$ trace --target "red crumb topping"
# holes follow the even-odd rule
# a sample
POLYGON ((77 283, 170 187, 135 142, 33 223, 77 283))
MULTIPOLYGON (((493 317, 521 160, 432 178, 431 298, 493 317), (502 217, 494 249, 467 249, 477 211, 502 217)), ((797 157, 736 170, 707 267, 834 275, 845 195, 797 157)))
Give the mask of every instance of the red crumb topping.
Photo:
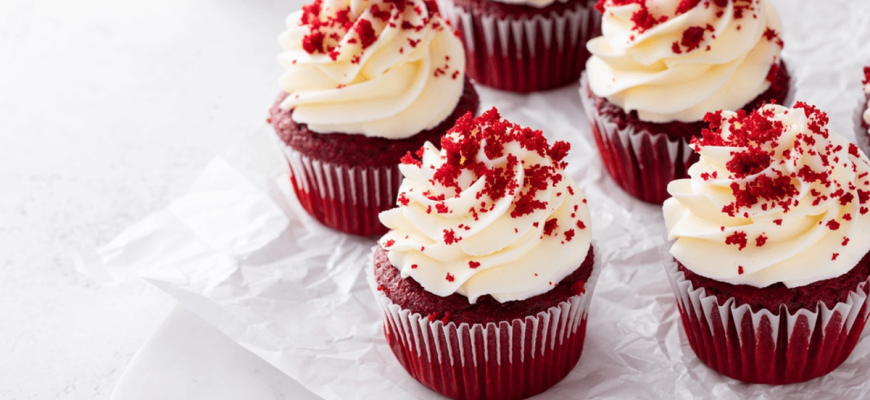
POLYGON ((756 243, 756 247, 761 247, 765 245, 768 238, 762 232, 762 234, 757 237, 756 237, 755 241, 756 243))
POLYGON ((743 251, 741 250, 747 246, 747 236, 745 232, 741 231, 737 231, 726 237, 725 244, 729 245, 733 244, 739 246, 738 250, 743 251))
POLYGON ((836 220, 832 219, 827 222, 826 225, 830 230, 834 230, 834 231, 839 229, 840 225, 836 220))
POLYGON ((742 275, 744 272, 743 268, 742 266, 738 266, 738 275, 742 275))
POLYGON ((475 269, 479 267, 481 265, 480 262, 473 261, 469 261, 469 266, 471 269, 475 269))
POLYGON ((565 230, 564 234, 566 238, 565 240, 569 242, 572 240, 575 234, 575 230, 574 229, 570 229, 566 231, 565 230))
POLYGON ((411 269, 417 269, 418 267, 418 265, 416 264, 412 264, 411 267, 411 269))
POLYGON ((384 247, 388 248, 395 244, 395 241, 393 239, 389 239, 384 243, 384 247))
POLYGON ((449 282, 453 282, 455 279, 455 278, 452 274, 448 273, 447 272, 445 279, 449 282))
POLYGON ((695 49, 699 48, 702 41, 703 41, 705 28, 698 26, 688 28, 683 32, 680 44, 681 45, 686 48, 686 52, 690 52, 695 49))
POLYGON ((839 254, 840 253, 833 253, 832 256, 832 261, 834 261, 838 258, 839 254))
POLYGON ((579 220, 578 220, 576 224, 577 227, 582 230, 587 228, 584 222, 579 220))
POLYGON ((455 232, 451 229, 444 229, 443 232, 444 233, 443 237, 445 244, 450 245, 459 242, 462 238, 455 236, 455 232))
POLYGON ((545 235, 550 236, 551 236, 553 232, 558 226, 557 218, 554 218, 549 220, 545 223, 543 231, 545 235))
POLYGON ((783 221, 783 219, 776 219, 772 221, 774 222, 772 223, 774 223, 779 226, 781 226, 781 225, 783 221))
POLYGON ((678 6, 676 11, 676 15, 679 15, 684 13, 688 11, 697 6, 700 2, 700 0, 682 0, 678 6))
POLYGON ((864 67, 863 70, 864 76, 864 80, 861 82, 865 85, 868 85, 866 84, 870 83, 870 67, 864 67))
MULTIPOLYGON (((476 199, 481 199, 480 206, 471 207, 468 212, 477 220, 478 214, 491 211, 496 201, 506 196, 515 196, 510 213, 511 217, 516 218, 547 208, 547 202, 535 199, 538 192, 559 183, 563 178, 564 160, 570 149, 570 143, 560 141, 550 145, 541 131, 522 127, 501 119, 497 109, 493 108, 474 119, 470 112, 458 119, 452 129, 441 140, 444 163, 436 169, 431 180, 431 184, 439 184, 460 194, 464 188, 460 187, 458 180, 463 171, 471 171, 474 175, 472 182, 484 177, 484 188, 474 194, 476 199), (522 148, 536 153, 542 157, 549 157, 552 161, 552 165, 525 165, 513 154, 506 154, 505 145, 511 142, 518 143, 522 148), (489 166, 478 160, 478 153, 482 150, 489 159, 505 158, 507 162, 500 166, 489 166), (524 179, 520 182, 515 178, 518 174, 519 168, 523 169, 524 179), (488 196, 493 203, 489 206, 484 196, 488 196)), ((411 163, 403 159, 406 164, 411 163)))
POLYGON ((843 237, 843 240, 841 244, 843 246, 849 245, 848 244, 850 240, 848 237, 843 237))

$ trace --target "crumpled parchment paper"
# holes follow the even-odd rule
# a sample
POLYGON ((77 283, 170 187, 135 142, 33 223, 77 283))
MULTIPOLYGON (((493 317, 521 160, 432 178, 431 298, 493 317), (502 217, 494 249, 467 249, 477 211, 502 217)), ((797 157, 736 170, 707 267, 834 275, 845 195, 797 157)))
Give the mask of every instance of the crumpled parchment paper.
MULTIPOLYGON (((189 193, 131 227, 97 251, 80 259, 79 268, 108 283, 138 276, 153 283, 246 348, 302 383, 305 387, 326 399, 441 398, 412 379, 395 360, 383 337, 379 312, 363 276, 375 238, 350 237, 320 226, 300 208, 290 189, 286 167, 274 145, 268 125, 248 135, 231 153, 216 157, 197 179, 189 193)), ((569 377, 537 398, 810 398, 827 397, 858 398, 870 395, 870 342, 865 335, 843 365, 829 375, 804 383, 784 386, 750 385, 722 376, 703 365, 688 346, 662 264, 662 253, 669 247, 660 208, 637 201, 620 190, 604 172, 575 86, 543 93, 516 95, 480 88, 482 110, 495 105, 511 121, 543 130, 549 139, 571 142, 568 171, 587 195, 592 214, 592 227, 603 268, 591 305, 584 354, 569 377)), ((793 98, 815 104, 830 114, 830 129, 854 141, 852 118, 860 94, 861 66, 870 63, 870 2, 774 0, 783 19, 786 63, 792 74, 793 98)))

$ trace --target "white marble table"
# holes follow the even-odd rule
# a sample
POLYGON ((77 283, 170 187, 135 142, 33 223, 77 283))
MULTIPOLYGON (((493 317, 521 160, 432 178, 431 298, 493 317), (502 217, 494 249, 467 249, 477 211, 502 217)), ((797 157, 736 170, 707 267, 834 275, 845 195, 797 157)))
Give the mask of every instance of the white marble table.
POLYGON ((263 121, 277 91, 277 80, 282 70, 275 60, 279 48, 275 40, 283 25, 283 17, 302 3, 298 0, 184 0, 0 0, 0 243, 0 399, 46 398, 85 399, 108 398, 133 356, 168 315, 176 301, 142 281, 106 288, 75 272, 72 255, 106 242, 131 223, 161 208, 182 193, 212 157, 263 121))

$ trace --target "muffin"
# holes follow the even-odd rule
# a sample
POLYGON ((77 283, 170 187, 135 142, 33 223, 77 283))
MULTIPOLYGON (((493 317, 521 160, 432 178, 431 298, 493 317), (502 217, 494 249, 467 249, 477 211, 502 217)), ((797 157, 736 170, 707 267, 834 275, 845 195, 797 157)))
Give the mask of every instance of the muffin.
POLYGON ((870 150, 870 67, 864 67, 863 71, 864 75, 862 95, 855 115, 855 127, 856 141, 861 149, 867 154, 870 150))
POLYGON ((570 147, 565 141, 549 145, 542 133, 503 121, 495 108, 474 119, 467 113, 442 140, 442 151, 429 142, 414 155, 408 154, 400 168, 405 177, 397 201, 398 207, 380 214, 381 221, 392 230, 379 240, 367 278, 383 314, 385 336, 396 358, 409 374, 426 386, 453 399, 522 399, 541 392, 563 379, 577 362, 583 349, 588 306, 598 274, 590 241, 590 216, 584 195, 564 172, 564 160, 570 147))
POLYGON ((827 130, 828 116, 813 106, 798 102, 792 110, 778 105, 766 105, 752 113, 719 112, 706 116, 711 128, 692 144, 700 156, 699 162, 688 169, 690 178, 672 181, 667 188, 673 197, 664 202, 663 209, 670 240, 675 240, 665 264, 690 345, 700 359, 716 371, 739 380, 756 383, 781 384, 805 381, 830 373, 850 355, 868 318, 867 299, 870 288, 870 213, 870 161, 854 144, 827 130))
POLYGON ((591 53, 579 91, 605 168, 618 185, 634 197, 660 205, 667 197, 667 184, 672 180, 686 177, 687 168, 698 160, 689 147, 691 138, 698 137, 706 126, 702 119, 706 113, 722 109, 750 111, 768 102, 784 103, 789 90, 790 77, 780 56, 783 45, 780 20, 769 0, 745 1, 687 1, 675 0, 630 2, 607 0, 601 2, 603 36, 591 40, 587 45, 591 53))
POLYGON ((278 57, 286 71, 280 81, 282 91, 270 112, 269 122, 273 126, 290 167, 292 185, 302 207, 312 216, 325 225, 343 232, 361 235, 383 234, 387 230, 377 219, 377 214, 392 207, 401 180, 398 165, 400 158, 409 151, 415 151, 428 141, 436 143, 461 115, 478 110, 478 95, 465 75, 464 51, 455 31, 441 19, 434 4, 421 0, 341 0, 325 1, 317 0, 287 17, 287 29, 278 39, 284 50, 278 57))
POLYGON ((466 49, 468 75, 477 83, 503 90, 522 93, 550 89, 576 82, 580 75, 589 56, 585 46, 587 40, 600 33, 600 17, 593 9, 595 0, 439 0, 439 9, 462 34, 466 49))

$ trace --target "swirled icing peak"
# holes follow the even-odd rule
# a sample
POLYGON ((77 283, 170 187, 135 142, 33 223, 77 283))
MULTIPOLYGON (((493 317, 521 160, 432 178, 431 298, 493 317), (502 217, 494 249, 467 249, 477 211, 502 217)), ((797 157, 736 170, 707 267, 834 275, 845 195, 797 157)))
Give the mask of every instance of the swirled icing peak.
POLYGON ((317 0, 287 17, 287 30, 280 35, 279 41, 284 50, 278 57, 286 71, 280 81, 281 88, 290 95, 280 104, 283 109, 294 109, 292 117, 295 122, 308 124, 309 129, 322 133, 336 132, 397 139, 408 137, 437 125, 453 111, 462 94, 465 64, 463 47, 454 30, 440 18, 434 2, 419 0, 317 0))
POLYGON ((411 276, 428 291, 441 296, 460 293, 474 303, 478 297, 489 294, 501 302, 525 299, 548 291, 582 264, 590 247, 589 211, 583 194, 564 172, 564 159, 570 147, 566 142, 548 143, 541 131, 524 128, 501 119, 497 111, 493 109, 474 119, 468 113, 442 138, 440 151, 429 142, 414 156, 408 153, 399 167, 405 177, 401 186, 396 208, 380 213, 381 222, 391 230, 379 242, 388 252, 391 263, 401 270, 403 277, 411 276))
POLYGON ((589 41, 587 47, 593 55, 587 63, 587 73, 591 90, 596 94, 621 107, 627 112, 636 110, 640 119, 649 122, 700 121, 707 112, 723 109, 740 109, 768 89, 777 77, 783 43, 780 37, 781 25, 775 10, 768 0, 601 0, 595 7, 602 12, 602 36, 589 41))
POLYGON ((813 106, 798 101, 794 109, 769 104, 752 113, 720 111, 705 116, 712 129, 703 131, 703 137, 693 141, 694 150, 700 154, 700 161, 689 169, 690 178, 670 182, 668 190, 672 197, 664 203, 663 209, 670 239, 676 239, 670 253, 688 268, 702 276, 733 284, 745 284, 763 288, 780 281, 788 287, 796 287, 846 274, 870 249, 870 162, 858 147, 827 130, 828 116, 813 106))

